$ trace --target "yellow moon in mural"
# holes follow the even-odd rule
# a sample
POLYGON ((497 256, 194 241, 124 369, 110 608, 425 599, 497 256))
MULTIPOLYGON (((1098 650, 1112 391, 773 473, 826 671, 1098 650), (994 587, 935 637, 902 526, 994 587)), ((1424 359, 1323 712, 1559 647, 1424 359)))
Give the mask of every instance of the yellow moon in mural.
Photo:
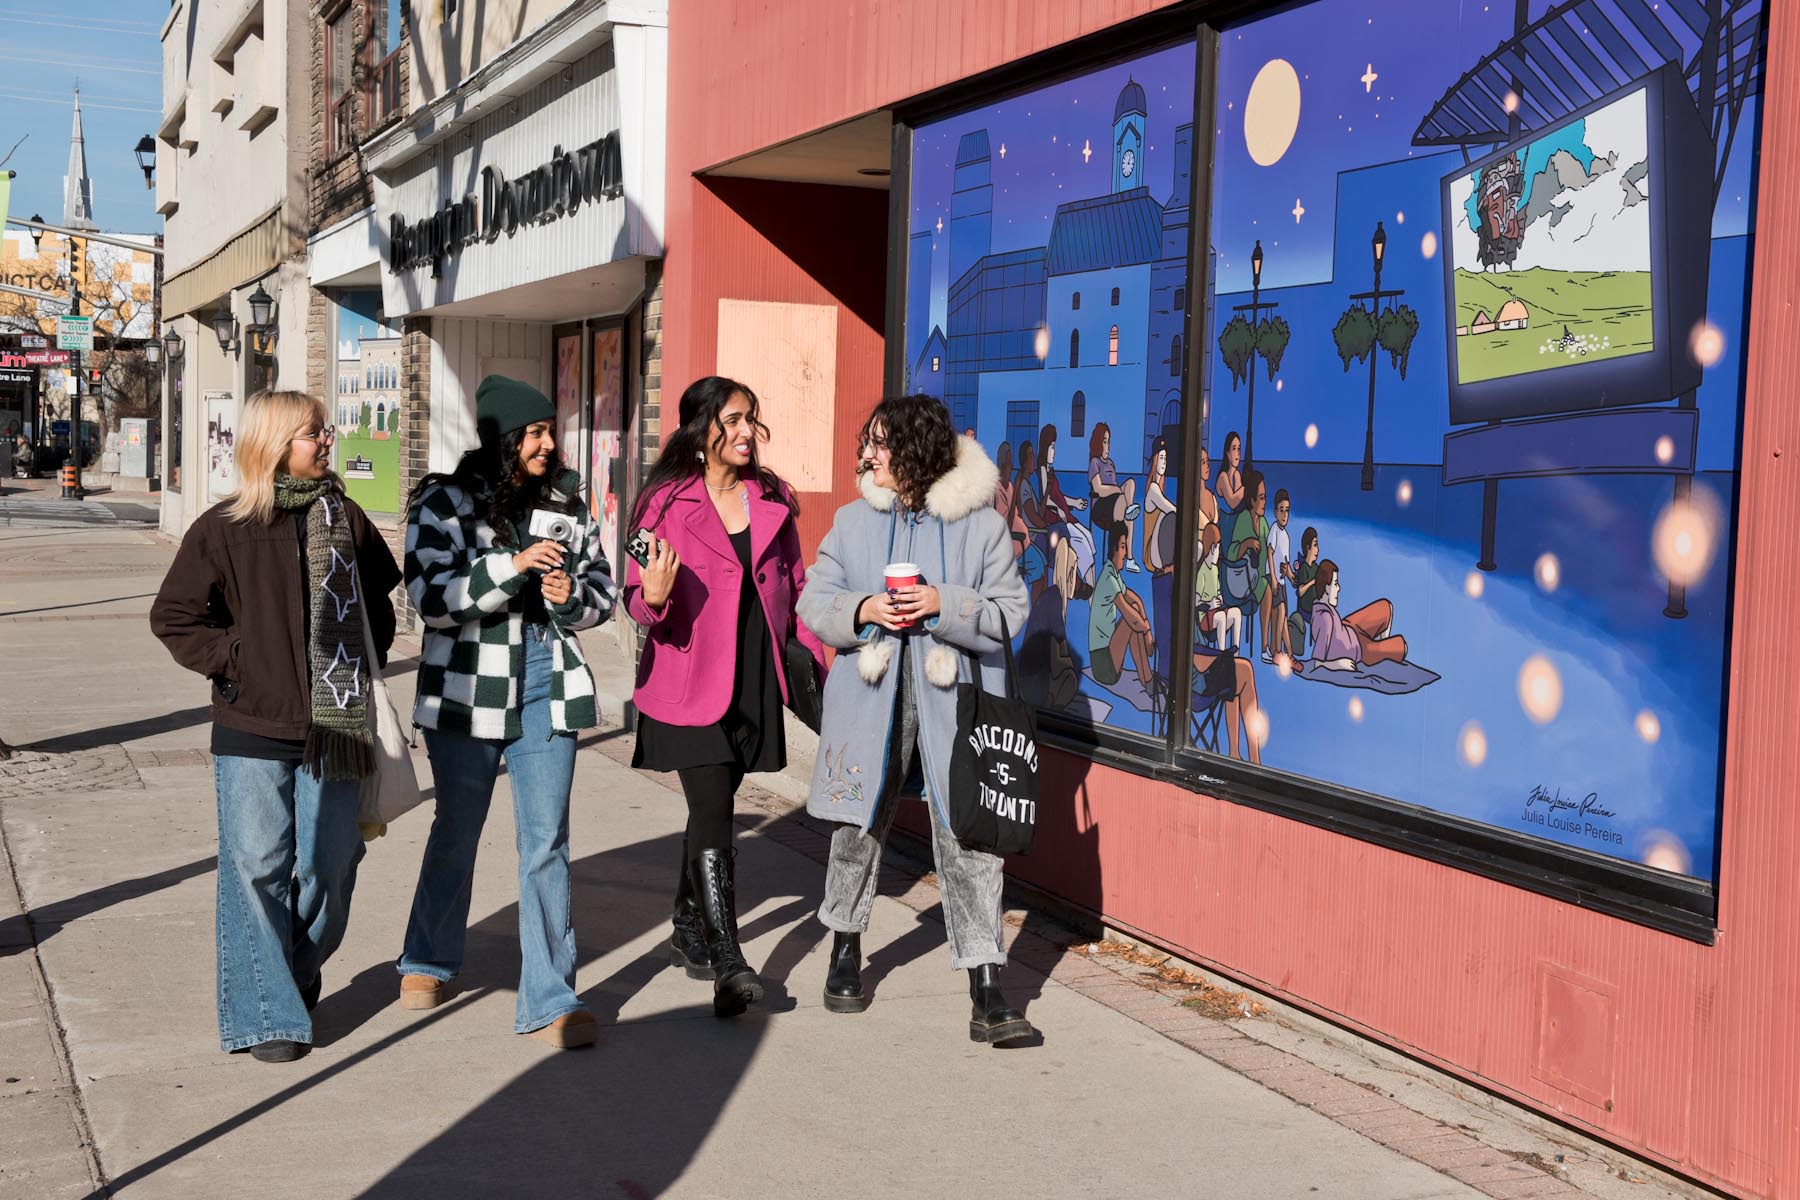
POLYGON ((1251 158, 1260 166, 1271 166, 1280 160, 1291 146, 1298 126, 1301 104, 1300 81, 1292 65, 1283 59, 1272 59, 1261 68, 1253 81, 1245 104, 1244 119, 1246 145, 1251 158))

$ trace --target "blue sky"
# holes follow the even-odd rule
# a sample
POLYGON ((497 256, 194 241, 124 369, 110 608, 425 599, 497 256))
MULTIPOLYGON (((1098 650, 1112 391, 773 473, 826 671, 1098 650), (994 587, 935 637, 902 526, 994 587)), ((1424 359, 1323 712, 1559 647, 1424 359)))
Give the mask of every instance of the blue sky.
POLYGON ((27 217, 37 211, 53 222, 61 217, 75 84, 81 82, 87 159, 97 223, 104 229, 128 232, 157 232, 162 226, 133 154, 135 143, 159 124, 161 53, 158 34, 168 6, 143 0, 95 0, 79 6, 58 7, 47 0, 0 0, 0 155, 24 137, 5 167, 14 171, 10 214, 27 217))

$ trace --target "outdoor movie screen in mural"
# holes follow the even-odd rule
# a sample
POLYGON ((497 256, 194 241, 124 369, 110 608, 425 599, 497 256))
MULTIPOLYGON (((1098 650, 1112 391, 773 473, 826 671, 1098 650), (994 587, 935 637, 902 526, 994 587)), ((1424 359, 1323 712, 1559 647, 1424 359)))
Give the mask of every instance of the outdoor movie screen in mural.
POLYGON ((1022 684, 1035 703, 1079 721, 1155 735, 1166 728, 1169 629, 1176 618, 1175 537, 1184 377, 1183 313, 1188 293, 1196 52, 1190 41, 915 128, 912 135, 905 309, 906 389, 944 399, 959 430, 973 430, 1002 469, 995 505, 1007 519, 1032 602, 1025 629, 1018 631, 1022 684))
POLYGON ((1754 0, 1692 6, 1621 0, 1493 5, 1317 0, 1221 31, 1214 154, 1212 358, 1200 417, 1208 487, 1199 491, 1202 559, 1193 593, 1201 651, 1232 655, 1236 672, 1197 672, 1191 739, 1199 748, 1586 851, 1711 881, 1715 872, 1732 552, 1763 10, 1754 0))
POLYGON ((402 333, 379 320, 382 303, 379 289, 345 291, 336 296, 334 411, 337 465, 349 497, 369 512, 397 513, 401 504, 399 489, 400 437, 404 418, 401 379, 402 333))

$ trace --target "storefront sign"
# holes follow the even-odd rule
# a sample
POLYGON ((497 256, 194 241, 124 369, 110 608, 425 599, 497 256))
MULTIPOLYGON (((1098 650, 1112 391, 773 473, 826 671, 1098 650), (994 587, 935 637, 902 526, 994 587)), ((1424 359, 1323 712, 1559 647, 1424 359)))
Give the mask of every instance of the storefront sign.
POLYGON ((444 258, 477 241, 494 242, 503 234, 510 236, 522 225, 548 222, 576 212, 582 204, 621 196, 623 189, 623 173, 618 131, 571 152, 555 145, 548 162, 511 181, 496 166, 483 167, 480 199, 472 192, 445 204, 435 212, 410 223, 400 214, 391 215, 387 252, 389 268, 392 273, 429 265, 434 279, 440 275, 444 258))
POLYGON ((71 360, 71 352, 66 350, 28 350, 26 351, 0 351, 0 368, 19 368, 39 366, 67 366, 71 360))
POLYGON ((0 384, 29 386, 35 380, 35 372, 27 370, 0 370, 0 384))
POLYGON ((10 286, 45 291, 59 291, 59 279, 53 272, 32 273, 19 271, 0 274, 0 281, 10 286))

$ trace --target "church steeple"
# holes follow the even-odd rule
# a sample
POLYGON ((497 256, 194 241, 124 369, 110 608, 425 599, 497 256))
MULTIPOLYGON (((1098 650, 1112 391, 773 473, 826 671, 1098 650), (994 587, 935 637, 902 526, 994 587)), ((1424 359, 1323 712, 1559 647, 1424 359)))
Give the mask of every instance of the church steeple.
POLYGON ((1129 77, 1127 84, 1122 88, 1115 105, 1113 132, 1113 153, 1114 163, 1112 191, 1117 193, 1143 186, 1143 177, 1147 106, 1144 89, 1129 77))
POLYGON ((83 128, 79 96, 79 83, 75 88, 75 99, 69 163, 64 182, 65 196, 62 224, 67 227, 81 229, 95 229, 92 206, 92 184, 86 166, 83 128))

